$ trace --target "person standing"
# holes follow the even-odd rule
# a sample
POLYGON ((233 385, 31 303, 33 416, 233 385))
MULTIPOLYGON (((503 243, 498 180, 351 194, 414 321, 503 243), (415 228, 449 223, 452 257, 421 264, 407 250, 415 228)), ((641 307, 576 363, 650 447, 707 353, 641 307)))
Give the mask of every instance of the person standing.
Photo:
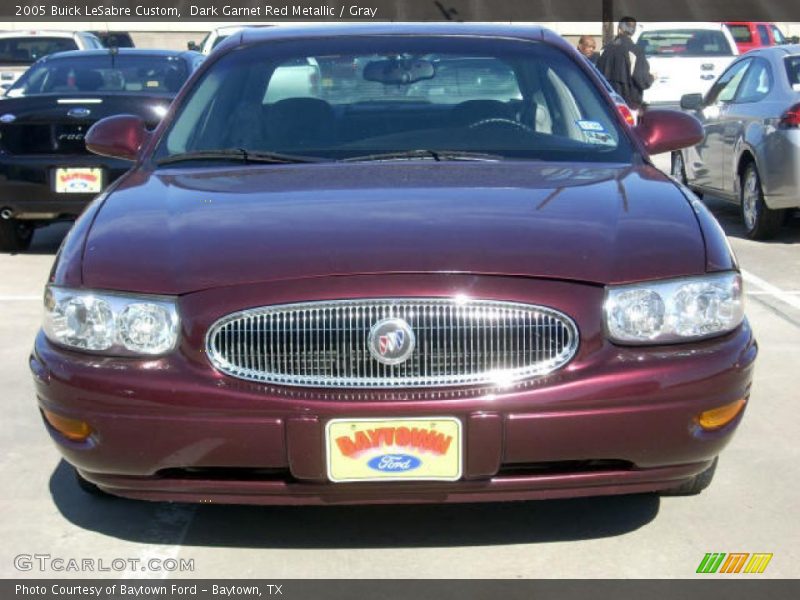
POLYGON ((632 42, 632 37, 636 30, 636 20, 631 17, 624 17, 619 21, 617 37, 611 43, 606 46, 597 62, 597 67, 617 93, 623 98, 631 109, 638 111, 642 109, 644 91, 652 85, 654 79, 643 49, 632 42))
POLYGON ((579 39, 577 47, 578 51, 592 63, 596 64, 600 56, 600 55, 596 50, 596 42, 594 37, 590 35, 582 35, 579 39))

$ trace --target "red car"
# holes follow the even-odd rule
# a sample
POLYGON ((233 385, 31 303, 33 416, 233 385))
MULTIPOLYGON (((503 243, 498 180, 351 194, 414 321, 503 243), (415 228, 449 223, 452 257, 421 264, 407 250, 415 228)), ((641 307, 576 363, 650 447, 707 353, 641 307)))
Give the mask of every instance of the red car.
POLYGON ((741 54, 756 48, 783 44, 788 43, 785 37, 780 30, 774 23, 766 22, 726 22, 727 25, 734 39, 741 54))
POLYGON ((94 125, 86 139, 92 152, 133 160, 132 169, 94 201, 72 229, 57 258, 45 296, 45 322, 30 360, 39 405, 49 432, 86 489, 148 500, 269 504, 451 502, 529 499, 643 492, 697 493, 709 483, 719 454, 734 434, 749 396, 757 345, 743 313, 741 276, 721 228, 694 195, 654 167, 648 156, 698 143, 703 135, 697 119, 677 111, 649 110, 634 129, 626 123, 594 69, 562 38, 544 29, 459 23, 253 29, 224 42, 189 80, 156 130, 149 132, 137 116, 113 116, 94 125), (323 82, 316 96, 290 96, 282 69, 302 59, 335 56, 364 67, 331 75, 349 80, 323 82))

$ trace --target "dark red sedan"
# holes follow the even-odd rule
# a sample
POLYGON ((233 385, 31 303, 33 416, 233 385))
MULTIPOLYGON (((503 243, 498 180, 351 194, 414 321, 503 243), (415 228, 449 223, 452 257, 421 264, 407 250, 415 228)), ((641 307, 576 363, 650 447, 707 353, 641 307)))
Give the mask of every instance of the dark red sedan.
POLYGON ((30 360, 40 409, 52 437, 87 489, 140 499, 265 504, 448 502, 524 499, 646 492, 696 493, 709 484, 719 454, 740 422, 750 391, 756 344, 743 312, 742 284, 737 264, 717 222, 692 194, 653 166, 648 155, 699 143, 703 131, 693 116, 652 109, 630 128, 592 68, 563 40, 545 29, 458 24, 249 29, 225 41, 191 78, 158 128, 150 133, 137 116, 116 116, 95 124, 86 138, 92 152, 133 160, 133 168, 95 200, 74 226, 58 255, 45 296, 45 322, 30 360), (304 65, 320 65, 314 82, 304 65))

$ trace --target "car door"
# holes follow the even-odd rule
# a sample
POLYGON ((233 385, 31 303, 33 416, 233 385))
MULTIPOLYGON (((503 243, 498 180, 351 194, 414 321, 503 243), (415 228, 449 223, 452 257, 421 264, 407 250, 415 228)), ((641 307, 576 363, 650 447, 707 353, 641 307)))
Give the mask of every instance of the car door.
POLYGON ((724 178, 722 171, 724 159, 724 146, 723 135, 725 124, 725 113, 753 59, 745 58, 733 63, 712 86, 705 98, 702 107, 696 114, 703 124, 705 135, 704 141, 687 151, 687 174, 692 184, 699 187, 722 190, 724 178))
POLYGON ((722 133, 723 167, 722 191, 733 196, 738 192, 737 183, 736 162, 740 148, 745 139, 746 134, 751 127, 760 127, 765 118, 762 101, 768 97, 774 84, 774 79, 771 66, 768 61, 760 57, 755 57, 744 75, 733 99, 729 104, 721 119, 722 133))

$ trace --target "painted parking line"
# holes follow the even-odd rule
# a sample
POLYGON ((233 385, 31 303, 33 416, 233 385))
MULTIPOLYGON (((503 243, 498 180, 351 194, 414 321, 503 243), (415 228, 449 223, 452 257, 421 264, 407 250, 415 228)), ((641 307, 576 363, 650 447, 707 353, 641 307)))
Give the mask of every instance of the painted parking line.
POLYGON ((791 292, 787 292, 783 290, 763 279, 745 270, 742 270, 742 275, 746 283, 757 288, 766 295, 771 296, 794 308, 800 310, 800 297, 791 292))
POLYGON ((172 576, 173 571, 164 569, 165 561, 167 565, 176 560, 181 552, 185 538, 195 516, 197 506, 193 504, 175 504, 162 502, 157 505, 152 518, 142 531, 144 538, 148 540, 147 544, 143 545, 137 554, 135 563, 139 568, 129 568, 121 573, 120 579, 163 579, 172 576), (161 565, 161 570, 157 571, 148 570, 152 560, 156 562, 155 568, 161 565))
POLYGON ((42 300, 42 295, 28 295, 30 296, 22 295, 0 295, 0 302, 28 301, 38 301, 42 300))

